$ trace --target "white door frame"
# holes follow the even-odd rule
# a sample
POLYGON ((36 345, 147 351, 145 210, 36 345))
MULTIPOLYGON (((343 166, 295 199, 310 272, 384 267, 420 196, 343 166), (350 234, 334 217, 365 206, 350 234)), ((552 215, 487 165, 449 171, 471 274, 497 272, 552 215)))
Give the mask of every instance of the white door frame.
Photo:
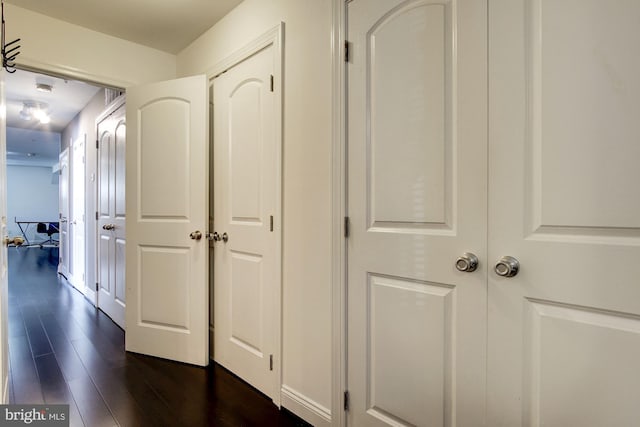
POLYGON ((346 423, 345 401, 346 381, 346 287, 347 259, 345 231, 347 213, 346 206, 346 101, 346 64, 345 60, 346 40, 346 7, 349 0, 332 0, 332 55, 332 166, 331 201, 332 223, 331 256, 331 271, 332 283, 331 287, 332 351, 332 385, 331 389, 332 399, 332 425, 343 427, 346 423))
MULTIPOLYGON (((282 308, 281 300, 282 290, 282 161, 283 140, 282 125, 282 90, 278 90, 281 96, 276 98, 274 112, 276 149, 276 180, 279 184, 276 191, 276 210, 274 214, 274 228, 281 231, 276 234, 276 250, 279 255, 280 261, 278 265, 276 275, 278 284, 276 288, 277 290, 272 302, 276 315, 274 320, 275 342, 274 367, 276 382, 274 389, 280 391, 275 393, 273 401, 279 408, 283 399, 289 408, 297 406, 297 400, 287 399, 286 390, 282 390, 282 322, 281 318, 282 308)), ((212 97, 213 79, 217 76, 268 46, 273 45, 277 59, 274 64, 274 84, 278 89, 283 87, 282 77, 283 62, 284 24, 280 22, 279 24, 218 63, 206 72, 210 90, 208 95, 212 97)), ((213 135, 212 127, 209 134, 213 135)), ((210 179, 213 174, 210 170, 210 179)), ((209 143, 213 143, 212 137, 209 143)))

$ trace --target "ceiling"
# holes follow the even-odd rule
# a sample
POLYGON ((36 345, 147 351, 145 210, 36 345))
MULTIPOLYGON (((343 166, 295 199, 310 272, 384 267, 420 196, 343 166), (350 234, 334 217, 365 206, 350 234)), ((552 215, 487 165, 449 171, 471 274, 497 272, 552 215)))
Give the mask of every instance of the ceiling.
MULTIPOLYGON (((96 31, 173 54, 182 50, 239 4, 243 0, 108 0, 4 0, 7 3, 96 31)), ((58 160, 60 133, 101 88, 84 83, 18 70, 13 74, 5 73, 5 90, 7 105, 7 164, 23 164, 43 166, 53 166, 58 160), (26 121, 19 118, 24 102, 47 103, 52 122, 44 126, 36 120, 26 121), (36 91, 36 83, 44 83, 53 86, 51 94, 36 91)))
POLYGON ((72 0, 6 0, 7 3, 64 21, 176 55, 239 4, 243 0, 72 0))

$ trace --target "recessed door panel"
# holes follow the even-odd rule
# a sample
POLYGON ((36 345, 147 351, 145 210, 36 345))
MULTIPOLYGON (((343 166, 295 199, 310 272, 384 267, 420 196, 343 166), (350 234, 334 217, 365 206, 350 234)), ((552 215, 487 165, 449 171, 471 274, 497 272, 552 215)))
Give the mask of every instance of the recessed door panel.
POLYGON ((126 213, 125 194, 126 194, 125 189, 126 165, 125 161, 126 157, 126 127, 124 119, 122 119, 117 122, 114 134, 114 150, 115 152, 113 158, 114 164, 113 168, 114 178, 114 186, 113 195, 115 199, 115 211, 114 213, 116 217, 124 218, 126 213))
POLYGON ((231 273, 231 340, 238 345, 243 346, 249 351, 255 353, 261 358, 263 350, 263 337, 262 310, 264 296, 262 265, 262 256, 251 254, 232 252, 231 273))
MULTIPOLYGON (((114 173, 111 163, 113 159, 111 152, 113 144, 113 135, 108 129, 100 133, 98 143, 98 212, 100 216, 109 216, 110 212, 110 199, 112 191, 111 188, 113 184, 112 174, 114 173)), ((108 127, 109 123, 105 123, 102 127, 108 127)))
POLYGON ((380 18, 367 33, 366 69, 368 82, 367 105, 368 126, 367 145, 370 175, 368 182, 371 226, 399 224, 407 226, 450 225, 451 205, 451 123, 450 110, 452 106, 451 32, 450 21, 447 17, 450 8, 445 4, 414 4, 397 8, 380 18))
POLYGON ((604 312, 597 309, 555 304, 543 301, 527 301, 526 312, 526 364, 523 371, 529 373, 525 398, 526 419, 530 420, 531 425, 559 426, 574 425, 588 426, 611 425, 633 425, 640 417, 635 391, 640 380, 640 359, 636 357, 640 349, 640 316, 611 312, 604 312))
POLYGON ((229 114, 229 137, 230 155, 229 180, 231 184, 230 198, 231 202, 231 221, 240 222, 261 223, 261 218, 262 185, 261 178, 262 173, 261 154, 263 149, 262 144, 264 136, 261 134, 263 117, 261 95, 264 91, 263 86, 265 82, 257 79, 243 81, 229 96, 228 104, 229 114))
POLYGON ((452 319, 454 308, 454 289, 447 286, 375 275, 369 275, 368 331, 369 355, 367 363, 370 371, 369 378, 367 412, 374 417, 390 424, 397 422, 403 425, 443 425, 445 401, 451 398, 452 388, 452 319), (398 354, 402 354, 402 363, 398 364, 398 354))
POLYGON ((141 107, 137 114, 141 123, 140 134, 140 148, 139 166, 140 191, 139 195, 140 219, 174 219, 185 220, 189 218, 189 199, 190 195, 188 167, 191 149, 189 142, 178 144, 174 141, 189 141, 188 121, 190 106, 187 100, 174 98, 156 100, 141 107), (173 195, 171 201, 167 203, 167 194, 173 195), (167 170, 173 170, 177 173, 168 174, 167 170), (177 124, 170 119, 178 118, 177 124))
POLYGON ((155 325, 188 332, 190 327, 188 307, 189 287, 191 280, 189 266, 189 248, 144 247, 139 249, 139 263, 141 272, 140 293, 138 297, 140 308, 140 315, 139 322, 148 326, 155 325))

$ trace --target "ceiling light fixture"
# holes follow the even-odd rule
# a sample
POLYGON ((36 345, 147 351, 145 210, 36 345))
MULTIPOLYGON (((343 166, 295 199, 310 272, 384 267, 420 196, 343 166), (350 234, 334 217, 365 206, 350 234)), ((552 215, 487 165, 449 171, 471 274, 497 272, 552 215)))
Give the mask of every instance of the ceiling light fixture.
POLYGON ((34 118, 38 120, 41 124, 48 124, 51 120, 47 110, 48 109, 48 105, 44 103, 39 103, 35 102, 25 101, 23 104, 23 108, 20 112, 20 118, 24 120, 29 121, 34 118))

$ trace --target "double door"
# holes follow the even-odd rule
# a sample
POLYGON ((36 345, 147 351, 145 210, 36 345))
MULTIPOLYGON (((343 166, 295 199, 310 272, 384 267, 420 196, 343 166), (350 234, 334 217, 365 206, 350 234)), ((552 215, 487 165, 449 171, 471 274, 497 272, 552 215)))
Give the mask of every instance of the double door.
POLYGON ((640 375, 640 292, 633 262, 640 256, 640 198, 635 184, 640 180, 637 124, 640 60, 631 53, 639 36, 640 5, 632 2, 564 1, 527 0, 453 1, 353 1, 348 4, 348 37, 351 47, 348 69, 348 207, 352 233, 348 241, 348 384, 351 402, 348 421, 352 425, 582 425, 633 425, 640 416, 634 391, 640 375))

